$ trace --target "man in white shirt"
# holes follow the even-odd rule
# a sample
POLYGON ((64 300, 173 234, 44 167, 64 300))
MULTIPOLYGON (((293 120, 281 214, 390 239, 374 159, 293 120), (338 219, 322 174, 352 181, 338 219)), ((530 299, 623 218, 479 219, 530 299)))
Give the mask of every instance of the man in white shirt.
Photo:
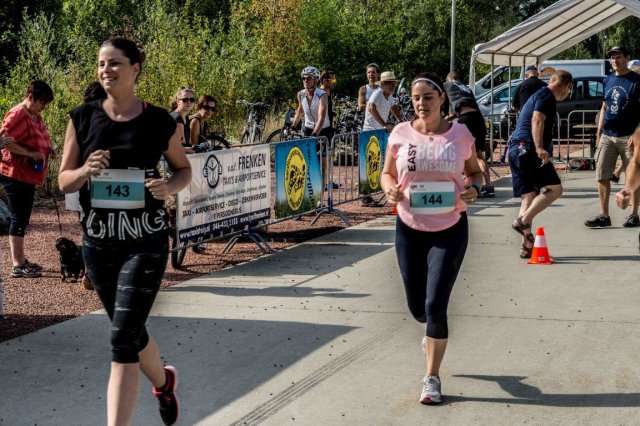
POLYGON ((402 121, 398 107, 395 99, 392 95, 398 81, 392 71, 386 71, 381 74, 380 83, 380 88, 372 94, 367 103, 363 127, 363 131, 369 130, 386 129, 391 132, 393 125, 386 123, 390 113, 392 113, 399 123, 402 121))

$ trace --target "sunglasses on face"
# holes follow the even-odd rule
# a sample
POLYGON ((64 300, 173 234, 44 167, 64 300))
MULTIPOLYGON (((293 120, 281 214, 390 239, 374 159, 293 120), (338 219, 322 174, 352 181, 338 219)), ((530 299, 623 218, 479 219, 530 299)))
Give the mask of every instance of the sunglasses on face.
POLYGON ((336 83, 336 78, 332 78, 334 79, 326 79, 324 80, 330 83, 336 83))
POLYGON ((193 103, 197 100, 196 99, 192 97, 188 97, 186 98, 182 98, 178 99, 185 103, 193 103))
POLYGON ((307 81, 312 80, 315 78, 306 76, 301 78, 302 81, 307 81))
POLYGON ((216 110, 216 106, 202 105, 201 108, 206 111, 213 112, 217 111, 216 110))

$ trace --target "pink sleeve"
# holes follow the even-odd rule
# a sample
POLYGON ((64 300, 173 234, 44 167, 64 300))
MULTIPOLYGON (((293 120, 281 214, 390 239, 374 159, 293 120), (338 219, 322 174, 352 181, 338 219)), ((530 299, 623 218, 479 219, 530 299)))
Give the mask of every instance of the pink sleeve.
POLYGON ((465 148, 464 152, 465 152, 464 156, 465 160, 470 158, 475 147, 475 138, 464 124, 458 124, 460 133, 460 139, 462 140, 464 148, 465 148))
POLYGON ((399 145, 396 141, 397 137, 398 137, 398 133, 395 128, 394 128, 388 138, 387 151, 388 149, 391 153, 394 159, 397 159, 398 149, 399 151, 399 145))

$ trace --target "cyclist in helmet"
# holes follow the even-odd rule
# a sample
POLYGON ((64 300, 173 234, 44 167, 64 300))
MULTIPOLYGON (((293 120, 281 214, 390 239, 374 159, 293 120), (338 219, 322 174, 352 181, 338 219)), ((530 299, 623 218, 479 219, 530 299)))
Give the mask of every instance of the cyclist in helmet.
MULTIPOLYGON (((303 131, 305 136, 317 137, 324 136, 330 143, 332 136, 332 130, 329 117, 328 96, 326 92, 317 86, 320 78, 320 71, 314 67, 308 66, 303 69, 301 73, 301 77, 304 89, 297 93, 298 107, 292 124, 290 129, 295 129, 299 122, 304 116, 304 124, 303 131)), ((318 146, 320 152, 323 157, 328 156, 328 149, 318 146)), ((323 180, 325 176, 326 158, 321 161, 323 180)))

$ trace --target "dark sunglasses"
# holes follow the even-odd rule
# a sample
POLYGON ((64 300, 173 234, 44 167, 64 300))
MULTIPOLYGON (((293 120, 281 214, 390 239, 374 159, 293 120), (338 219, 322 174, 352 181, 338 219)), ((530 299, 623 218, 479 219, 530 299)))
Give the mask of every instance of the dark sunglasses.
POLYGON ((206 111, 216 112, 216 108, 214 105, 213 107, 208 105, 202 105, 201 108, 206 111))
POLYGON ((180 100, 186 103, 186 102, 193 103, 197 100, 196 99, 192 97, 188 97, 186 98, 182 98, 178 99, 180 100))
POLYGON ((312 80, 315 78, 311 77, 302 77, 301 80, 304 81, 312 80))

